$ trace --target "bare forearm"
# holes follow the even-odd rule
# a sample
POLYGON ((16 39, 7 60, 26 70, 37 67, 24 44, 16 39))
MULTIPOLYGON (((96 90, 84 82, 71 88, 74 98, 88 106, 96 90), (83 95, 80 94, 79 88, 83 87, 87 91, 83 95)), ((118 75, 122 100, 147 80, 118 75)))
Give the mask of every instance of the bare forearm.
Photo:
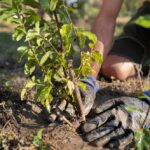
POLYGON ((100 52, 102 55, 103 59, 105 59, 110 49, 112 44, 112 40, 114 32, 115 26, 115 21, 110 19, 107 19, 102 17, 98 17, 95 22, 92 29, 92 32, 96 34, 97 38, 97 40, 98 40, 96 45, 94 49, 100 51, 100 52))
MULTIPOLYGON (((112 40, 114 32, 116 20, 117 17, 122 4, 123 0, 103 0, 102 8, 100 13, 98 14, 97 18, 96 18, 92 28, 92 32, 96 34, 98 40, 96 45, 94 49, 95 50, 99 51, 101 54, 104 61, 105 59, 108 54, 112 44, 112 40)), ((98 75, 98 73, 100 69, 100 65, 99 65, 95 62, 94 61, 92 65, 94 72, 93 74, 96 78, 98 75)))
MULTIPOLYGON (((100 21, 98 20, 96 21, 93 27, 92 32, 96 34, 97 38, 97 40, 98 40, 96 45, 94 49, 95 50, 100 52, 102 56, 103 61, 104 61, 110 50, 112 43, 112 39, 114 31, 115 25, 115 23, 113 23, 110 21, 109 20, 107 21, 104 20, 104 22, 101 18, 102 24, 100 23, 96 23, 100 21)), ((93 76, 95 76, 97 78, 99 71, 101 67, 101 65, 100 65, 95 62, 93 62, 92 65, 93 71, 94 69, 93 76)))

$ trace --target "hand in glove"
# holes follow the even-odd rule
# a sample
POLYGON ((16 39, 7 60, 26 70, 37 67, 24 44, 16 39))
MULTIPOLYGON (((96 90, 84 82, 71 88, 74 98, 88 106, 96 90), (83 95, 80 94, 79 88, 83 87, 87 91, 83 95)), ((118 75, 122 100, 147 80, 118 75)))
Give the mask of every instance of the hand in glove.
MULTIPOLYGON (((142 126, 143 122, 144 119, 149 106, 146 102, 136 98, 124 97, 120 97, 122 98, 118 98, 107 101, 100 105, 100 106, 96 107, 95 112, 97 115, 96 117, 90 120, 82 126, 82 130, 84 134, 83 138, 91 144, 98 147, 105 148, 111 148, 109 149, 116 148, 120 148, 120 149, 131 142, 133 138, 133 133, 142 126)), ((150 123, 150 115, 149 115, 146 122, 146 127, 149 127, 150 123)))
POLYGON ((84 112, 85 116, 88 115, 88 114, 90 111, 94 103, 96 96, 97 91, 100 89, 99 83, 97 81, 92 75, 90 75, 86 78, 88 79, 81 79, 82 82, 86 84, 86 88, 85 92, 84 90, 80 88, 81 95, 83 102, 84 108, 84 112))
MULTIPOLYGON (((94 103, 94 101, 96 97, 96 93, 99 89, 99 84, 96 80, 92 75, 90 75, 85 79, 82 78, 80 81, 86 84, 86 88, 85 92, 81 87, 80 90, 83 102, 84 110, 84 114, 87 115, 90 111, 94 103)), ((60 113, 61 113, 68 118, 69 117, 71 117, 75 115, 74 109, 72 105, 65 100, 64 100, 57 106, 55 105, 52 109, 52 113, 50 115, 50 121, 53 122, 58 118, 59 118, 60 113)))

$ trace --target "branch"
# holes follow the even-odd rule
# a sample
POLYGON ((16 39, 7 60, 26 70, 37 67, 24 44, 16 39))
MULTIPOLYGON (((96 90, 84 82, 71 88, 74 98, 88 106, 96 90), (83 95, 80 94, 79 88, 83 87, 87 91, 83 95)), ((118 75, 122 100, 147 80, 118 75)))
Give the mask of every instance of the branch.
POLYGON ((76 96, 80 111, 82 122, 85 122, 86 121, 84 111, 84 106, 83 105, 81 96, 77 81, 76 76, 75 78, 75 74, 72 67, 73 65, 72 66, 73 61, 71 60, 69 60, 68 63, 69 73, 72 80, 74 84, 75 88, 75 96, 76 96))
POLYGON ((142 126, 143 129, 145 125, 148 117, 150 113, 150 105, 148 109, 148 110, 144 119, 142 126))

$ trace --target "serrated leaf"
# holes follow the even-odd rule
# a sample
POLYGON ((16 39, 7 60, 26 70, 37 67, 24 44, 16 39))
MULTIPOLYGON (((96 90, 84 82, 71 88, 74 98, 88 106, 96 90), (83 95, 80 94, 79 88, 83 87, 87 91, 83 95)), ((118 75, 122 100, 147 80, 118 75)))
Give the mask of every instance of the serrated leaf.
POLYGON ((40 62, 41 67, 46 61, 47 61, 51 54, 51 52, 49 51, 48 52, 47 51, 41 59, 40 62))
POLYGON ((55 10, 58 2, 58 0, 51 0, 50 3, 50 10, 53 11, 55 10))

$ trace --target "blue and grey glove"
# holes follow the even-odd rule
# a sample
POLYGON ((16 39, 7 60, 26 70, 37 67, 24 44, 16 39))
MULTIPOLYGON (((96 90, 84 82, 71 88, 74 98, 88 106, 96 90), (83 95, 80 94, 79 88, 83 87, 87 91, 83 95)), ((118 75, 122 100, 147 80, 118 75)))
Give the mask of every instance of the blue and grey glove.
POLYGON ((83 90, 80 88, 82 98, 84 107, 84 114, 87 115, 90 111, 94 103, 94 99, 95 101, 97 91, 100 89, 99 83, 97 81, 92 75, 87 75, 89 76, 85 79, 81 79, 80 81, 86 84, 86 90, 83 90))
MULTIPOLYGON (((101 103, 101 104, 94 109, 95 113, 95 117, 90 119, 82 126, 83 136, 84 140, 86 140, 90 144, 97 147, 100 147, 100 149, 108 148, 109 149, 125 149, 126 146, 131 143, 134 137, 133 134, 137 129, 141 128, 144 119, 149 108, 149 104, 145 101, 140 99, 128 97, 121 97, 119 98, 111 99, 101 103)), ((149 115, 146 121, 145 128, 148 128, 150 124, 150 115, 149 115)))
POLYGON ((143 95, 144 94, 146 100, 150 103, 150 90, 146 90, 148 91, 144 91, 143 95))

